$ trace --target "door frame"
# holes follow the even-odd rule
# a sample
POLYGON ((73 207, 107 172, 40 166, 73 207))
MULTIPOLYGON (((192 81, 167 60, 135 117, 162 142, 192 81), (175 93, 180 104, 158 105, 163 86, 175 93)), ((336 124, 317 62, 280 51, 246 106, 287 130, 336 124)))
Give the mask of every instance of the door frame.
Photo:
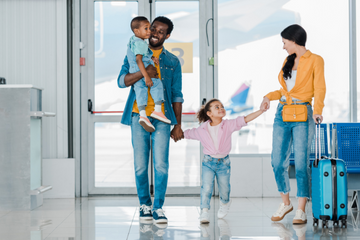
MULTIPOLYGON (((79 87, 80 95, 79 99, 80 103, 80 147, 79 151, 80 159, 80 176, 79 182, 80 191, 76 192, 82 196, 86 196, 96 194, 136 194, 136 187, 95 187, 95 163, 94 140, 95 136, 94 125, 95 122, 119 122, 120 116, 99 116, 91 114, 88 110, 88 98, 94 102, 94 73, 95 67, 94 49, 95 45, 94 38, 94 0, 79 0, 80 6, 79 30, 80 28, 79 44, 74 44, 74 47, 79 46, 80 50, 78 56, 86 59, 86 66, 81 66, 79 70, 80 74, 80 85, 79 87)), ((214 1, 202 0, 192 0, 199 2, 199 39, 200 43, 208 42, 210 44, 200 44, 199 48, 200 54, 200 105, 203 98, 210 99, 217 96, 216 88, 214 87, 217 83, 215 75, 217 71, 217 59, 215 55, 215 65, 209 65, 209 58, 214 56, 215 44, 214 29, 217 24, 215 23, 214 8, 215 6, 214 1)), ((138 0, 138 13, 152 20, 156 16, 155 7, 156 2, 149 0, 138 0)), ((167 194, 179 194, 183 195, 192 194, 199 194, 200 190, 200 186, 194 187, 167 187, 167 194)), ((182 115, 182 122, 193 122, 193 116, 182 115)), ((198 157, 200 162, 203 156, 201 150, 201 156, 198 157)), ((155 0, 159 2, 166 0, 155 0)), ((131 0, 127 2, 136 2, 131 0)), ((185 2, 190 0, 181 0, 185 2)))

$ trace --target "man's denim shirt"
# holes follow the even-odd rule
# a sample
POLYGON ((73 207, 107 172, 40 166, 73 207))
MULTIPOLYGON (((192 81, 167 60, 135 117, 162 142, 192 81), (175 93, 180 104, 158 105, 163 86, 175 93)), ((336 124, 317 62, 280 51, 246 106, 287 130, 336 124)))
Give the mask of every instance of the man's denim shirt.
MULTIPOLYGON (((164 89, 164 99, 165 114, 167 118, 171 120, 171 124, 173 125, 177 124, 176 117, 172 107, 172 102, 179 102, 183 103, 182 84, 182 77, 181 66, 180 62, 177 57, 163 48, 163 50, 159 57, 161 77, 164 89)), ((121 123, 127 125, 131 125, 131 114, 133 109, 133 105, 136 98, 135 93, 133 86, 132 85, 121 120, 121 123)), ((124 80, 125 79, 125 75, 129 73, 129 65, 127 57, 125 57, 120 73, 118 77, 118 86, 121 88, 126 88, 124 80)))

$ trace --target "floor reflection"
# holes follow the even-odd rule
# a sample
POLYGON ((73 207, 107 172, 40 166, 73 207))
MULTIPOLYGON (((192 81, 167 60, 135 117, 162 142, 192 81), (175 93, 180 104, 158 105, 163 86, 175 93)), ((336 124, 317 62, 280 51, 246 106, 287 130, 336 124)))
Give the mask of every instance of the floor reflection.
POLYGON ((309 239, 360 239, 359 223, 360 217, 360 212, 354 211, 349 211, 347 228, 334 227, 330 221, 329 228, 323 228, 321 222, 318 227, 313 227, 312 222, 311 203, 307 208, 308 223, 301 225, 293 225, 292 220, 296 211, 291 212, 280 222, 275 223, 270 220, 273 211, 277 209, 280 199, 274 198, 233 198, 230 211, 224 219, 217 219, 217 211, 219 207, 219 198, 213 198, 211 203, 210 216, 210 224, 199 224, 199 197, 176 198, 172 197, 167 198, 164 209, 169 220, 169 224, 155 224, 151 221, 139 222, 139 210, 136 197, 97 197, 95 198, 67 199, 46 199, 43 206, 33 211, 6 211, 0 210, 0 231, 1 239, 22 240, 108 240, 126 240, 167 240, 174 239, 178 240, 199 239, 204 240, 267 239, 298 240, 309 239))

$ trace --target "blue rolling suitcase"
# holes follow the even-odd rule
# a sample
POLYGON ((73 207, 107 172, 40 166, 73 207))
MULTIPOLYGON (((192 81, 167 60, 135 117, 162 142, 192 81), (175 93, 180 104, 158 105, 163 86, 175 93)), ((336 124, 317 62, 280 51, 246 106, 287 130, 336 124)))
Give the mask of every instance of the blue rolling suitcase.
POLYGON ((316 124, 315 160, 312 165, 312 199, 313 223, 314 227, 318 225, 319 220, 322 220, 322 227, 328 227, 328 221, 332 220, 334 226, 339 226, 339 221, 341 221, 341 226, 346 228, 347 224, 347 183, 346 167, 344 161, 340 159, 332 159, 325 157, 321 157, 320 140, 320 124, 316 124), (317 153, 318 149, 320 153, 317 153))

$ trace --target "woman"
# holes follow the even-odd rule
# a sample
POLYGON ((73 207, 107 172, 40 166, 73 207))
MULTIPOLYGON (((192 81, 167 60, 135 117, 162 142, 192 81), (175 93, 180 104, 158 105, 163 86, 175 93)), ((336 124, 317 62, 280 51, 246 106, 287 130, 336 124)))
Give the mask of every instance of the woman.
POLYGON ((322 114, 326 89, 324 75, 324 62, 321 56, 312 53, 305 48, 306 38, 306 31, 300 26, 295 24, 284 29, 281 33, 283 44, 283 48, 288 52, 289 56, 285 60, 278 77, 282 89, 267 94, 261 104, 261 110, 267 110, 270 106, 270 101, 275 100, 280 100, 276 113, 273 128, 273 144, 271 158, 277 186, 283 201, 270 220, 275 221, 279 221, 283 219, 285 215, 293 210, 289 197, 290 190, 288 172, 290 149, 293 142, 294 148, 297 188, 298 206, 293 222, 295 224, 302 224, 307 222, 305 211, 306 202, 309 197, 309 172, 310 168, 309 157, 311 144, 314 136, 315 124, 316 119, 320 118, 321 123, 323 119, 322 114), (307 120, 304 122, 284 122, 282 116, 282 111, 285 105, 291 105, 293 104, 305 105, 307 108, 307 120), (314 98, 313 111, 311 105, 313 96, 314 98))

